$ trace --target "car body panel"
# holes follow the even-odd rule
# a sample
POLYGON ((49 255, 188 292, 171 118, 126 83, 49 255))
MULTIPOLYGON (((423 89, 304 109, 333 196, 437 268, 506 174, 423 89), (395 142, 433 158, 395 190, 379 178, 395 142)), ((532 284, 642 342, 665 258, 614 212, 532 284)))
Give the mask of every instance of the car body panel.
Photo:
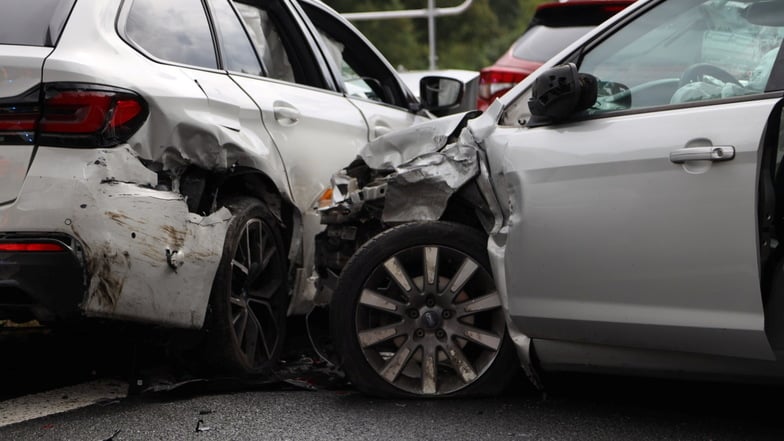
POLYGON ((81 307, 85 315, 151 322, 171 326, 198 328, 202 326, 209 290, 220 256, 230 213, 224 209, 208 217, 189 213, 183 196, 175 192, 150 189, 157 181, 157 176, 142 165, 128 144, 109 149, 85 149, 39 148, 17 201, 0 209, 0 225, 26 225, 14 229, 18 232, 42 232, 68 234, 78 239, 84 247, 84 263, 87 271, 86 292, 81 307))
MULTIPOLYGON (((492 105, 449 142, 424 148, 414 137, 394 149, 415 154, 398 160, 390 148, 391 165, 379 160, 383 155, 362 152, 369 174, 355 163, 336 175, 336 190, 349 188, 332 207, 323 207, 324 218, 336 232, 359 212, 353 206, 369 203, 364 197, 383 187, 387 195, 394 194, 400 172, 428 174, 436 154, 446 157, 451 149, 474 146, 488 172, 478 174, 474 181, 488 205, 497 202, 496 222, 480 223, 489 235, 488 252, 500 296, 509 315, 509 332, 519 349, 523 366, 536 377, 537 364, 547 370, 569 370, 677 375, 681 374, 771 378, 784 376, 783 348, 765 333, 781 323, 771 304, 772 294, 780 296, 782 263, 778 243, 770 246, 761 230, 770 220, 764 178, 775 169, 776 203, 781 203, 781 148, 782 58, 769 62, 776 48, 782 49, 781 32, 770 32, 769 26, 783 28, 784 22, 752 14, 746 2, 684 3, 672 0, 641 0, 582 37, 492 105), (631 58, 654 52, 627 45, 621 27, 653 11, 632 33, 646 44, 667 43, 675 23, 688 24, 691 17, 704 18, 705 9, 724 8, 724 20, 742 20, 758 66, 743 70, 733 83, 715 77, 692 79, 683 71, 641 72, 641 83, 630 83, 629 96, 646 98, 613 107, 576 107, 573 113, 532 127, 528 105, 536 77, 546 72, 550 81, 559 74, 550 68, 558 64, 585 62, 586 72, 609 82, 616 71, 593 71, 625 49, 631 58), (681 88, 723 88, 723 94, 700 94, 691 100, 677 99, 681 88), (733 152, 731 156, 679 160, 678 156, 699 148, 711 152, 733 152), (671 27, 660 15, 683 9, 693 15, 680 14, 671 27), (779 251, 772 258, 761 252, 765 246, 779 251), (660 82, 673 90, 662 100, 660 82), (760 87, 756 73, 767 68, 760 87), (614 37, 613 44, 600 45, 614 37)), ((409 206, 425 203, 441 188, 435 184, 410 195, 409 206)), ((734 58, 725 53, 710 57, 734 66, 734 58)), ((600 96, 624 95, 598 86, 600 96)), ((383 195, 372 202, 374 211, 387 202, 383 195)), ((553 83, 541 79, 540 88, 549 94, 553 83)), ((715 44, 695 32, 696 43, 715 44)), ((453 194, 470 193, 470 183, 453 194)), ((416 213, 409 221, 428 221, 416 213)), ((665 67, 671 58, 661 56, 665 67)))
MULTIPOLYGON (((47 47, 37 47, 2 45, 0 49, 0 56, 4 60, 0 69, 0 106, 4 100, 15 101, 14 97, 18 97, 30 91, 41 82, 41 69, 47 56, 51 53, 52 49, 47 47)), ((8 145, 4 143, 0 151, 0 204, 7 203, 14 200, 17 196, 25 177, 25 173, 32 157, 34 145, 8 145)))
POLYGON ((757 155, 767 119, 779 99, 774 99, 616 117, 536 129, 499 128, 486 142, 488 156, 500 156, 511 209, 505 260, 508 287, 515 287, 510 296, 510 312, 522 331, 531 336, 614 345, 647 345, 654 348, 757 358, 773 358, 765 336, 756 242, 757 155), (728 145, 736 147, 736 159, 724 163, 673 165, 668 154, 683 147, 699 145, 728 145), (748 123, 739 126, 731 122, 742 119, 748 123), (669 127, 665 132, 654 127, 669 127))
MULTIPOLYGON (((413 106, 392 106, 351 102, 337 82, 310 21, 295 0, 279 0, 279 10, 291 14, 291 32, 310 52, 311 75, 321 76, 322 87, 228 72, 219 68, 195 67, 156 58, 126 36, 123 28, 133 2, 117 0, 77 0, 55 48, 0 45, 2 94, 14 96, 42 83, 71 83, 104 85, 138 92, 150 114, 139 130, 120 146, 102 149, 55 148, 48 146, 4 146, 0 155, 0 204, 0 234, 66 234, 77 240, 84 269, 84 296, 79 306, 84 315, 198 329, 203 324, 213 279, 218 267, 229 217, 220 207, 213 188, 199 201, 184 195, 182 174, 194 169, 215 178, 234 177, 235 169, 260 177, 267 187, 251 189, 254 197, 270 196, 270 211, 286 228, 292 248, 288 254, 295 287, 291 313, 307 313, 314 305, 315 289, 312 274, 313 236, 323 228, 311 206, 334 170, 353 158, 370 137, 367 119, 396 130, 428 118, 385 60, 375 60, 400 87, 399 95, 413 106)), ((336 14, 320 2, 305 1, 328 14, 336 14)))

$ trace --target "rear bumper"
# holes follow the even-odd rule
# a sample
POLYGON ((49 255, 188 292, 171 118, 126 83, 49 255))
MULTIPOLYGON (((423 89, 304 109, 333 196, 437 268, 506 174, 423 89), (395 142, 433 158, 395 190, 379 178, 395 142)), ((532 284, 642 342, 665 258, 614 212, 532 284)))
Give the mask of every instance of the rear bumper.
POLYGON ((15 202, 0 206, 0 239, 12 235, 38 237, 53 234, 73 239, 74 246, 69 253, 52 256, 0 255, 7 262, 0 267, 0 294, 23 303, 25 295, 59 318, 75 314, 177 327, 200 328, 203 324, 213 280, 222 255, 223 244, 231 215, 225 208, 205 217, 189 212, 185 198, 177 192, 156 189, 158 176, 142 164, 127 144, 112 149, 71 149, 39 147, 15 202))
POLYGON ((0 243, 16 243, 29 240, 38 242, 49 241, 61 244, 64 251, 26 252, 0 252, 0 318, 21 321, 36 319, 43 322, 75 319, 80 316, 79 306, 83 300, 86 288, 84 267, 82 257, 81 246, 74 238, 57 234, 30 235, 26 234, 1 234, 0 243))

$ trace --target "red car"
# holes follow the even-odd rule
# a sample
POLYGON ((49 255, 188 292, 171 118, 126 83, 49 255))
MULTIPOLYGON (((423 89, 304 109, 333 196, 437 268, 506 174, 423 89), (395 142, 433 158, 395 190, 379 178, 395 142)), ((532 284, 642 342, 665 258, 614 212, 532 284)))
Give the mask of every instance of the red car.
POLYGON ((603 22, 635 1, 633 0, 562 0, 561 2, 540 4, 526 31, 495 64, 481 70, 479 92, 476 106, 480 110, 485 110, 494 99, 504 94, 549 59, 597 25, 603 22))

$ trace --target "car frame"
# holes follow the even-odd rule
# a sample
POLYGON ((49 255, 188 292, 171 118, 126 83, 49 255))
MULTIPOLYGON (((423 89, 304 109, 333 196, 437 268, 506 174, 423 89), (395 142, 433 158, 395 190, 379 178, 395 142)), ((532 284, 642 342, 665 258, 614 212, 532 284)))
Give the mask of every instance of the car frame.
MULTIPOLYGON (((175 328, 201 329, 209 360, 218 370, 257 374, 272 365, 281 351, 287 315, 308 313, 318 301, 312 273, 313 236, 322 229, 312 205, 334 169, 354 157, 362 144, 384 133, 427 120, 432 116, 404 85, 388 62, 349 22, 318 0, 241 1, 199 0, 161 3, 123 0, 53 0, 51 21, 42 24, 39 42, 14 39, 27 28, 8 26, 1 35, 13 44, 0 45, 2 84, 0 106, 0 308, 4 319, 54 324, 91 318, 175 328), (377 97, 350 96, 344 75, 349 70, 379 93, 377 97)), ((431 86, 462 88, 458 81, 431 77, 431 86)), ((457 105, 440 99, 433 111, 457 105)))
POLYGON ((332 330, 344 368, 362 391, 375 395, 432 397, 497 394, 513 376, 497 363, 513 351, 532 383, 542 389, 542 371, 580 371, 780 382, 784 376, 781 254, 779 248, 781 217, 780 139, 784 90, 784 66, 777 57, 782 47, 782 4, 774 2, 641 0, 578 40, 483 112, 443 118, 370 143, 356 161, 333 177, 332 204, 323 208, 322 220, 329 225, 326 235, 337 238, 348 227, 358 239, 341 244, 343 252, 356 254, 347 261, 325 260, 320 265, 333 272, 344 271, 333 290, 332 330), (689 25, 702 17, 701 12, 736 23, 749 38, 741 42, 724 38, 723 31, 689 25), (680 58, 634 47, 640 40, 661 51, 660 39, 672 36, 659 29, 700 29, 679 34, 680 58), (692 49, 724 68, 689 62, 692 49), (662 69, 634 68, 651 53, 662 69), (492 271, 494 288, 486 280, 469 289, 465 284, 492 271), (476 234, 486 239, 485 255, 475 250, 476 234), (496 312, 503 311, 506 330, 498 333, 496 312), (441 273, 442 253, 455 261, 441 273), (743 47, 754 59, 732 55, 743 47), (741 81, 725 69, 736 68, 741 81), (637 79, 628 86, 618 78, 637 79), (392 152, 385 145, 403 146, 392 152))

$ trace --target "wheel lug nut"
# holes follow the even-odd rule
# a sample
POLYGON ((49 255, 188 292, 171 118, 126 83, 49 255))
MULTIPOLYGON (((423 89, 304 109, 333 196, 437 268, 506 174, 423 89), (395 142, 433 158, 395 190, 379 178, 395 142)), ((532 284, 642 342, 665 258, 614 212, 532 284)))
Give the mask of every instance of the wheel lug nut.
POLYGON ((415 309, 409 309, 407 312, 408 317, 412 319, 415 319, 419 317, 419 311, 415 309))
POLYGON ((453 316, 453 315, 452 311, 448 310, 444 310, 442 313, 442 315, 443 319, 448 320, 452 318, 453 316))
POLYGON ((444 339, 446 336, 446 332, 442 329, 438 329, 435 334, 438 339, 444 339))
POLYGON ((418 338, 422 338, 425 336, 425 332, 424 330, 420 328, 415 331, 415 336, 418 338))
POLYGON ((426 305, 431 308, 435 306, 436 303, 434 298, 430 297, 429 296, 426 300, 426 305))

